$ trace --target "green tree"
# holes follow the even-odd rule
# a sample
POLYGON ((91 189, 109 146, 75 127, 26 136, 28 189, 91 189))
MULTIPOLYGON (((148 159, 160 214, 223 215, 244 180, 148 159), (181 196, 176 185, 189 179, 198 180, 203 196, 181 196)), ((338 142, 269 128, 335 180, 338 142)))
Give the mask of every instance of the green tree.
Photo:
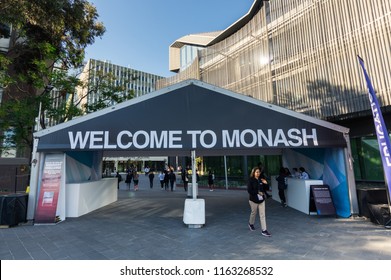
MULTIPOLYGON (((72 69, 82 69, 86 46, 94 43, 95 39, 102 36, 105 31, 104 25, 98 21, 98 14, 96 8, 86 0, 0 0, 0 37, 10 38, 10 47, 6 50, 0 50, 0 85, 4 90, 2 103, 0 107, 0 131, 6 131, 12 128, 12 133, 2 134, 0 141, 7 137, 7 142, 20 148, 32 147, 32 133, 35 123, 35 117, 41 112, 39 119, 42 129, 46 126, 44 115, 58 123, 66 121, 83 113, 82 101, 92 90, 97 90, 97 86, 92 87, 78 79, 78 73, 69 74, 72 69), (75 87, 88 88, 85 95, 79 96, 75 91, 75 87), (49 94, 54 87, 56 94, 49 94)), ((121 102, 134 96, 131 92, 125 93, 123 87, 115 87, 110 81, 114 78, 109 75, 100 75, 100 86, 107 106, 110 99, 114 102, 121 102)), ((89 112, 101 108, 102 105, 85 109, 89 112)))
POLYGON ((1 104, 0 111, 0 125, 3 133, 0 134, 1 146, 1 150, 13 149, 17 146, 17 156, 21 156, 30 153, 32 142, 32 137, 31 137, 34 125, 36 114, 34 110, 26 110, 35 100, 33 96, 22 99, 16 99, 12 102, 8 101, 1 104))
POLYGON ((123 78, 121 79, 122 83, 117 85, 115 82, 116 78, 113 73, 105 73, 101 70, 95 70, 90 69, 89 71, 94 71, 95 75, 95 79, 94 82, 90 81, 83 82, 78 86, 85 89, 85 94, 79 97, 80 101, 87 96, 92 93, 99 93, 99 99, 93 103, 84 103, 82 107, 86 113, 94 112, 115 104, 120 103, 126 100, 132 99, 134 96, 134 90, 127 90, 125 85, 139 78, 136 75, 125 71, 122 72, 123 78))
POLYGON ((49 89, 47 86, 47 91, 54 89, 55 94, 42 94, 39 99, 45 111, 41 111, 40 128, 46 128, 46 124, 44 121, 44 116, 57 123, 61 123, 70 120, 74 117, 93 112, 124 101, 133 98, 134 94, 133 90, 127 90, 125 85, 136 78, 132 75, 128 73, 129 79, 122 79, 122 84, 118 85, 114 82, 117 79, 113 73, 104 73, 95 69, 89 69, 87 70, 80 68, 79 71, 75 71, 72 75, 67 71, 56 69, 51 74, 51 83, 49 89), (87 80, 80 79, 80 73, 84 71, 94 72, 94 80, 87 79, 87 80), (100 99, 91 104, 86 102, 87 96, 93 93, 98 93, 100 99))
POLYGON ((37 89, 45 87, 48 83, 48 77, 54 65, 60 65, 64 69, 76 68, 82 65, 84 57, 84 51, 87 46, 94 43, 96 37, 102 36, 105 31, 103 24, 97 21, 98 15, 96 8, 86 0, 5 0, 0 2, 0 23, 12 25, 11 46, 7 53, 3 54, 8 60, 8 66, 7 72, 12 79, 8 79, 3 85, 26 83, 33 85, 37 89))

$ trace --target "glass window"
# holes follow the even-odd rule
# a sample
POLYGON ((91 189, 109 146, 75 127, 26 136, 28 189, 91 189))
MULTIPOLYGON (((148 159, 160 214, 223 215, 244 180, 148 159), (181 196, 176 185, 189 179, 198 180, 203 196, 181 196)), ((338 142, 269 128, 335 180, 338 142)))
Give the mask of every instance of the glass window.
POLYGON ((380 155, 378 142, 376 136, 371 136, 369 137, 365 137, 352 139, 351 143, 351 147, 354 161, 354 166, 355 178, 359 180, 378 181, 384 181, 384 173, 380 155))
POLYGON ((202 47, 192 46, 183 46, 180 51, 180 69, 183 70, 190 66, 191 64, 197 56, 198 52, 198 50, 203 49, 202 47))

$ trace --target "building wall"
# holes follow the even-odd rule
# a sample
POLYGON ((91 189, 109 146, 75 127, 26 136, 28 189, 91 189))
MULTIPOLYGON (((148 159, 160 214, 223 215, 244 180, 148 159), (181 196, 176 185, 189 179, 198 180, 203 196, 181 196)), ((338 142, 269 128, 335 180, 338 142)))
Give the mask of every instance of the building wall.
MULTIPOLYGON (((361 141, 360 137, 374 135, 374 129, 365 81, 356 55, 363 57, 386 120, 391 117, 391 2, 387 0, 270 0, 262 5, 251 20, 235 33, 198 52, 198 57, 190 67, 174 76, 158 82, 159 88, 190 78, 194 78, 224 88, 321 119, 331 121, 351 128, 354 133, 355 141, 361 141)), ((361 149, 352 153, 362 153, 361 149)), ((376 178, 384 176, 380 172, 376 178)))
MULTIPOLYGON (((92 84, 97 83, 98 72, 102 71, 103 75, 110 73, 114 76, 113 84, 117 85, 122 86, 128 90, 133 90, 135 97, 143 95, 152 92, 156 90, 156 81, 163 78, 163 77, 149 73, 144 72, 130 68, 118 65, 113 64, 108 61, 103 61, 92 59, 90 59, 87 63, 80 77, 81 80, 89 80, 92 84)), ((89 94, 86 102, 91 103, 96 102, 99 98, 99 92, 92 92, 92 94, 89 94)), ((84 89, 85 92, 79 91, 79 95, 84 93, 85 94, 88 89, 84 89)))
POLYGON ((391 80, 388 75, 391 71, 391 5, 389 0, 375 0, 371 1, 359 0, 289 0, 271 0, 265 4, 248 23, 236 33, 216 44, 199 51, 199 67, 191 74, 187 73, 182 77, 181 73, 171 78, 169 83, 159 82, 165 86, 185 79, 189 76, 194 77, 200 76, 200 80, 299 112, 319 118, 335 120, 336 116, 355 117, 359 112, 368 111, 368 102, 367 91, 357 59, 357 54, 363 58, 372 77, 381 106, 391 106, 391 80))

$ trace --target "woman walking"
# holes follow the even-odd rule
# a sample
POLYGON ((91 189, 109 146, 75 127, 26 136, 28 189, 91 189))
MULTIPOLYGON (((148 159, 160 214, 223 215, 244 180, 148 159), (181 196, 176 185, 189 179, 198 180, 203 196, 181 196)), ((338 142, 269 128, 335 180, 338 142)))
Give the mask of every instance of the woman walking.
POLYGON ((265 194, 264 185, 267 185, 267 181, 260 177, 261 171, 258 167, 254 167, 251 172, 247 187, 247 190, 249 194, 249 202, 251 211, 249 219, 249 223, 248 225, 251 231, 254 231, 255 229, 254 225, 257 212, 259 212, 260 223, 262 232, 260 233, 264 236, 271 237, 271 234, 268 232, 266 224, 265 201, 266 196, 265 194))

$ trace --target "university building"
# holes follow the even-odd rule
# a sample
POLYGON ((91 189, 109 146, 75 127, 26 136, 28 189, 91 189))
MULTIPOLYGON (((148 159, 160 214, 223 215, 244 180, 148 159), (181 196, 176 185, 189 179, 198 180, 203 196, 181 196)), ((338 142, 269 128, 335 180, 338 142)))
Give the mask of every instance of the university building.
MULTIPOLYGON (((254 0, 247 13, 222 31, 186 35, 172 43, 169 49, 169 68, 177 75, 158 81, 157 87, 162 88, 189 79, 195 79, 298 112, 349 128, 353 162, 356 180, 375 181, 383 181, 384 177, 368 95, 368 90, 357 57, 362 57, 373 83, 389 133, 391 128, 391 6, 390 0, 375 0, 371 1, 359 0, 272 0, 268 1, 254 0)), ((274 120, 258 120, 266 125, 274 120)))
MULTIPOLYGON (((156 81, 163 78, 163 77, 153 74, 114 64, 106 60, 105 61, 93 59, 89 59, 85 65, 81 75, 80 76, 80 80, 89 82, 88 85, 93 88, 98 83, 99 83, 102 76, 113 75, 110 77, 114 86, 123 86, 126 91, 133 90, 135 98, 156 90, 156 81)), ((90 92, 86 101, 88 103, 93 103, 99 100, 101 93, 99 92, 90 92)), ((85 88, 82 92, 77 92, 80 96, 84 91, 89 91, 89 88, 85 88)), ((122 93, 126 95, 126 92, 122 93)))
MULTIPOLYGON (((96 103, 101 97, 101 93, 98 91, 91 91, 90 87, 95 87, 97 83, 99 83, 101 78, 110 75, 111 82, 116 86, 121 86, 126 90, 121 94, 125 95, 128 91, 133 91, 134 97, 138 97, 147 94, 156 90, 156 81, 164 77, 141 71, 127 67, 114 64, 106 60, 89 59, 85 65, 79 80, 86 81, 89 87, 76 90, 79 96, 85 95, 87 91, 88 93, 87 97, 82 105, 86 103, 96 103)), ((108 175, 117 170, 122 172, 126 170, 129 165, 133 165, 139 170, 148 165, 154 169, 159 169, 167 163, 167 157, 141 157, 137 158, 119 157, 105 157, 103 165, 104 172, 108 175)), ((129 118, 138 122, 143 122, 142 116, 129 116, 129 118)), ((124 119, 122 120, 118 120, 118 122, 125 122, 128 120, 124 119)), ((152 112, 144 112, 147 113, 154 113, 152 112)))

